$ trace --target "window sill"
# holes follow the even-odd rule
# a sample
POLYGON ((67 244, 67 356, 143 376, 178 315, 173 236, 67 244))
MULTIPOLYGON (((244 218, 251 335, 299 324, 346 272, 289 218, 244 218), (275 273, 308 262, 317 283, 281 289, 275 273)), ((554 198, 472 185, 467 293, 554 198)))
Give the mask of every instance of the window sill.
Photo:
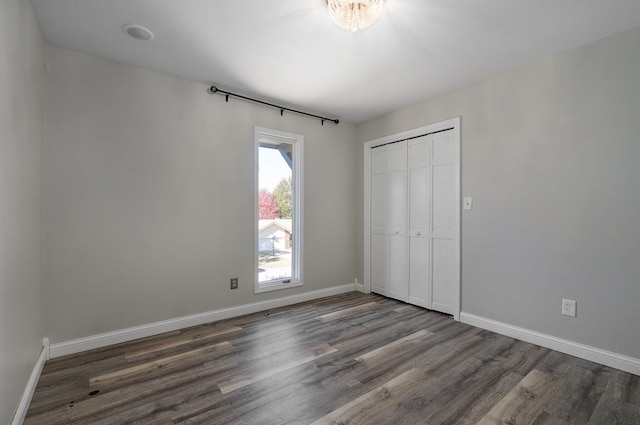
POLYGON ((275 281, 261 284, 257 284, 255 288, 254 293, 261 293, 274 291, 286 289, 303 286, 302 280, 297 280, 286 283, 282 281, 275 281))

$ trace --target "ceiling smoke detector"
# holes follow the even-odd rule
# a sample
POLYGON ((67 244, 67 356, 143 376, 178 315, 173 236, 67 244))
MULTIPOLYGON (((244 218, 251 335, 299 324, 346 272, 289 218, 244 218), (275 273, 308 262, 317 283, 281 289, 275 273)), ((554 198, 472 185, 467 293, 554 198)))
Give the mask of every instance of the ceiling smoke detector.
POLYGON ((135 24, 126 24, 122 26, 123 32, 135 39, 143 41, 148 41, 154 39, 154 34, 147 28, 141 25, 135 24))

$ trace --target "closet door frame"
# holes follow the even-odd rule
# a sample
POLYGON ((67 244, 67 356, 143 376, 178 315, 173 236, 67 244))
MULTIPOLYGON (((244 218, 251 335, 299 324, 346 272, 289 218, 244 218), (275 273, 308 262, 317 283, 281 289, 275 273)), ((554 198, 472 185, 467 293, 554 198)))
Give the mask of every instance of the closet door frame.
POLYGON ((370 141, 364 143, 364 274, 364 281, 361 289, 366 293, 371 293, 371 174, 371 149, 377 146, 412 138, 449 129, 453 131, 454 143, 455 185, 455 215, 452 219, 456 225, 454 231, 454 239, 457 243, 454 260, 456 265, 454 281, 456 282, 453 289, 454 300, 453 305, 453 316, 456 321, 460 321, 461 287, 461 211, 460 144, 460 116, 448 120, 402 132, 370 141))

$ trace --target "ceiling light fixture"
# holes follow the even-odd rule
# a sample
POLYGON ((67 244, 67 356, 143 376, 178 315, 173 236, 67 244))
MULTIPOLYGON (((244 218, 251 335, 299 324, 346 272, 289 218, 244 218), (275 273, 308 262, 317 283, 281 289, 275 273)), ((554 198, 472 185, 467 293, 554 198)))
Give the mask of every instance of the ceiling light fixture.
POLYGON ((122 26, 123 32, 133 38, 143 41, 148 41, 154 39, 154 34, 147 28, 141 25, 135 24, 126 24, 122 26))
POLYGON ((380 15, 383 4, 383 0, 327 0, 330 17, 335 24, 340 27, 354 32, 360 29, 364 29, 374 23, 380 15))

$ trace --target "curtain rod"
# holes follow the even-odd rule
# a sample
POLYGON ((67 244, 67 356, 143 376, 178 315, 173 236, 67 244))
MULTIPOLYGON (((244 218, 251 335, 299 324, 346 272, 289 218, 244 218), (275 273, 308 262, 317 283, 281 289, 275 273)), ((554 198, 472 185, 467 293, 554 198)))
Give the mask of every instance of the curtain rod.
POLYGON ((231 96, 264 105, 278 109, 280 109, 281 117, 285 111, 287 111, 315 118, 321 120, 322 126, 326 120, 335 124, 339 124, 339 120, 316 115, 309 113, 270 103, 260 100, 220 89, 212 85, 208 91, 211 94, 220 94, 225 95, 227 103, 229 100, 229 96, 231 96))

